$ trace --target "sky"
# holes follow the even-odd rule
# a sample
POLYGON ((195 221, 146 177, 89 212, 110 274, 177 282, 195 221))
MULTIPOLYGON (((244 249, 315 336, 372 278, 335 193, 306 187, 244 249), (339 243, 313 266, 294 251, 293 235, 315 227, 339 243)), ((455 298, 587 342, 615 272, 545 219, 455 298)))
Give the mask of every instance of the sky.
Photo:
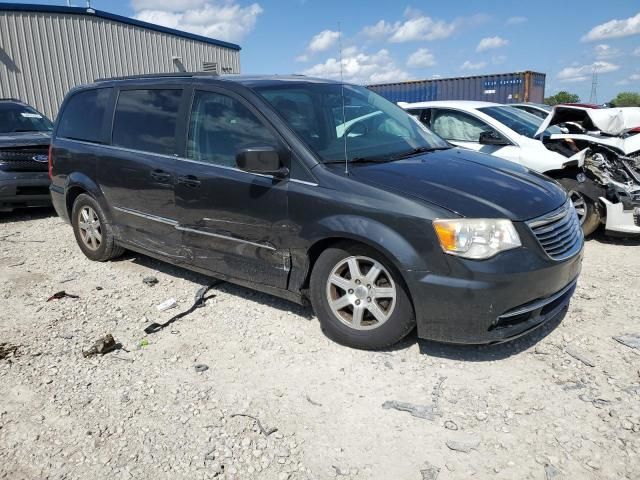
MULTIPOLYGON (((564 90, 578 94, 584 102, 589 100, 594 69, 598 72, 597 100, 601 103, 611 100, 620 91, 640 91, 640 2, 636 0, 561 0, 529 2, 496 0, 490 1, 467 0, 463 1, 314 0, 91 0, 94 8, 240 44, 242 73, 297 73, 334 78, 340 78, 340 44, 342 48, 342 72, 345 80, 365 84, 442 77, 463 76, 531 70, 547 73, 546 96, 564 90)), ((29 3, 66 5, 66 1, 41 0, 29 3)), ((86 1, 71 0, 71 5, 86 6, 86 1)))

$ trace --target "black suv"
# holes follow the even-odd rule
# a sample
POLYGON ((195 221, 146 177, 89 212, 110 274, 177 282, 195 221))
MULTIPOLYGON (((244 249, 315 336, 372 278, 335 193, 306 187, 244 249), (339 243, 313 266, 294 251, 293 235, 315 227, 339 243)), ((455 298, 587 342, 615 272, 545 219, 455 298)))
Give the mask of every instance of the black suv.
POLYGON ((51 204, 49 192, 49 178, 47 170, 48 150, 53 126, 49 119, 28 105, 16 99, 0 99, 0 211, 10 211, 17 207, 46 206, 51 204))
POLYGON ((224 77, 182 74, 178 76, 133 77, 100 81, 69 92, 61 108, 52 138, 52 200, 60 216, 70 220, 80 248, 91 260, 106 261, 128 249, 298 302, 310 300, 325 332, 340 343, 363 348, 382 348, 400 340, 417 325, 419 337, 451 342, 480 343, 512 339, 559 315, 567 307, 581 269, 583 238, 575 211, 562 188, 549 179, 510 162, 452 147, 395 105, 363 87, 298 76, 224 77))

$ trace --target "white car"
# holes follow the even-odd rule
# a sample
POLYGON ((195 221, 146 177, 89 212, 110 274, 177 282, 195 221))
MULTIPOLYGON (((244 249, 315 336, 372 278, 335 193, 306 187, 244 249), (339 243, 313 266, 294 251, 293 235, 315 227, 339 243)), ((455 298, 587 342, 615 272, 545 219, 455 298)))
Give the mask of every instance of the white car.
POLYGON ((509 104, 509 106, 522 110, 526 112, 534 115, 544 120, 548 116, 552 109, 552 107, 548 105, 543 104, 533 103, 526 102, 526 103, 509 104))
POLYGON ((592 233, 604 222, 609 233, 630 235, 640 234, 640 186, 635 182, 621 182, 618 166, 591 149, 579 146, 576 139, 568 138, 560 127, 543 125, 544 119, 510 106, 487 102, 463 101, 433 101, 399 105, 417 118, 428 128, 454 145, 500 157, 553 177, 567 189, 578 213, 585 235, 592 233))
MULTIPOLYGON (((532 115, 508 106, 487 102, 465 101, 434 101, 399 105, 417 118, 431 130, 454 145, 497 156, 504 159, 515 162, 542 173, 563 169, 569 160, 564 156, 548 149, 538 140, 533 137, 543 120, 532 115)), ((558 127, 551 127, 553 133, 562 133, 558 127)))

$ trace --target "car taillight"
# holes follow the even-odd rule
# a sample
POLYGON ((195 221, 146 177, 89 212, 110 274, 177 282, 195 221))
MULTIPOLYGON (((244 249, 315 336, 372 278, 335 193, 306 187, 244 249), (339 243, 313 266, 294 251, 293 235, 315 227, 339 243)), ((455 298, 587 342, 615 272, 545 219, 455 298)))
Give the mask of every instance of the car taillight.
POLYGON ((50 144, 48 152, 48 171, 49 177, 51 180, 53 176, 53 172, 52 153, 52 145, 50 144))

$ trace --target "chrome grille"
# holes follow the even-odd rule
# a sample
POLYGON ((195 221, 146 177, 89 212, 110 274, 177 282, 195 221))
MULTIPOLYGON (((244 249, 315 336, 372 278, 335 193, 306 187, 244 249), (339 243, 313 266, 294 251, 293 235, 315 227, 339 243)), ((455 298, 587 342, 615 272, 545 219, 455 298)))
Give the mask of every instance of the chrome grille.
POLYGON ((577 214, 571 202, 567 201, 562 207, 539 218, 527 222, 532 231, 540 244, 549 257, 556 260, 562 260, 571 257, 579 251, 583 242, 583 234, 577 214))

